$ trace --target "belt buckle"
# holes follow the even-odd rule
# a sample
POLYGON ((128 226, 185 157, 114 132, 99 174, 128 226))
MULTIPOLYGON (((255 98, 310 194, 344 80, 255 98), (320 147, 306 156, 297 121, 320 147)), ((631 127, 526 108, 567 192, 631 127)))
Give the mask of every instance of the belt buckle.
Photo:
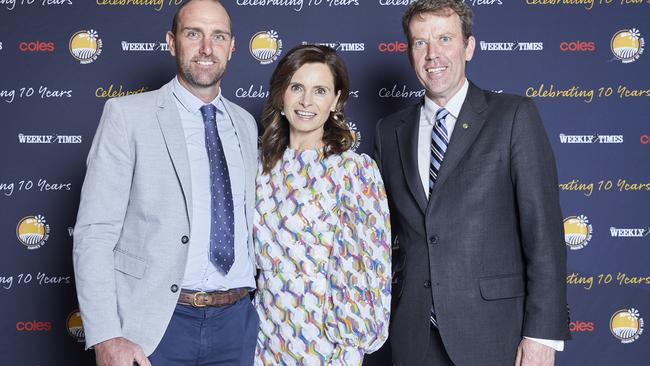
POLYGON ((203 298, 207 297, 208 294, 206 292, 202 291, 201 291, 193 294, 192 302, 192 306, 199 308, 205 307, 208 306, 204 303, 200 303, 202 304, 197 303, 197 295, 201 295, 206 297, 203 298))

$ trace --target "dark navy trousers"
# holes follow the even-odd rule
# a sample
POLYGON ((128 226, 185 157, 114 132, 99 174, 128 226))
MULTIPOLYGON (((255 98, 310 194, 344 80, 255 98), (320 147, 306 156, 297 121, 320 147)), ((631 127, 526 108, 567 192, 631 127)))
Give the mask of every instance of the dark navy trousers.
POLYGON ((213 307, 195 308, 190 306, 178 304, 164 335, 159 345, 149 358, 153 366, 230 366, 253 365, 254 356, 259 326, 259 318, 248 295, 232 305, 213 307))

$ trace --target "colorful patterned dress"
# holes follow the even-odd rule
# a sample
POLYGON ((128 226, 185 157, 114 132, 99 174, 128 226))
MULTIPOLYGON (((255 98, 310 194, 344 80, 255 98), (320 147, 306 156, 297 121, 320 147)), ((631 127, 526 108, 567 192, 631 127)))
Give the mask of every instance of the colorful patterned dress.
POLYGON ((288 149, 269 175, 258 174, 256 191, 257 195, 254 229, 257 264, 261 270, 255 303, 260 319, 260 332, 258 338, 255 365, 361 365, 364 353, 376 351, 387 338, 389 325, 391 268, 389 215, 384 186, 375 162, 366 155, 360 155, 350 151, 324 158, 321 150, 300 151, 288 149))

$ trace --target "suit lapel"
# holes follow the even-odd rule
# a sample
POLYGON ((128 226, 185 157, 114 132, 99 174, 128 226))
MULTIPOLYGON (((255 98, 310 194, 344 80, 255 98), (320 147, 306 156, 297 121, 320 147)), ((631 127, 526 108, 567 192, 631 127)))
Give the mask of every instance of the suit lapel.
POLYGON ((470 82, 467 95, 459 114, 440 169, 437 180, 432 192, 427 211, 432 207, 438 193, 447 179, 455 170, 461 160, 478 135, 485 122, 485 118, 482 114, 487 108, 487 104, 483 91, 470 82))
POLYGON ((418 169, 418 138, 419 116, 421 102, 408 110, 401 120, 402 124, 396 128, 396 132, 402 169, 409 189, 421 210, 424 214, 427 204, 426 195, 424 191, 418 169))
POLYGON ((171 82, 160 88, 157 104, 159 108, 156 113, 159 125, 162 132, 165 144, 181 186, 185 200, 187 215, 192 223, 192 215, 191 204, 192 200, 191 193, 191 180, 188 156, 185 137, 177 107, 173 99, 171 82))

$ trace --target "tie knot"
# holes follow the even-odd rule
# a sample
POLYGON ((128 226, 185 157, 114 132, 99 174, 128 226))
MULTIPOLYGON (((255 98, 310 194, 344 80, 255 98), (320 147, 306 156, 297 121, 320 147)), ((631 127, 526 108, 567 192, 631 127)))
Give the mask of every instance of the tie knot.
POLYGON ((444 108, 441 108, 437 110, 436 115, 435 117, 437 122, 443 122, 448 114, 449 114, 449 111, 444 108))
POLYGON ((204 121, 210 121, 215 119, 216 109, 216 107, 212 104, 206 104, 208 105, 203 105, 200 109, 202 116, 204 121))

